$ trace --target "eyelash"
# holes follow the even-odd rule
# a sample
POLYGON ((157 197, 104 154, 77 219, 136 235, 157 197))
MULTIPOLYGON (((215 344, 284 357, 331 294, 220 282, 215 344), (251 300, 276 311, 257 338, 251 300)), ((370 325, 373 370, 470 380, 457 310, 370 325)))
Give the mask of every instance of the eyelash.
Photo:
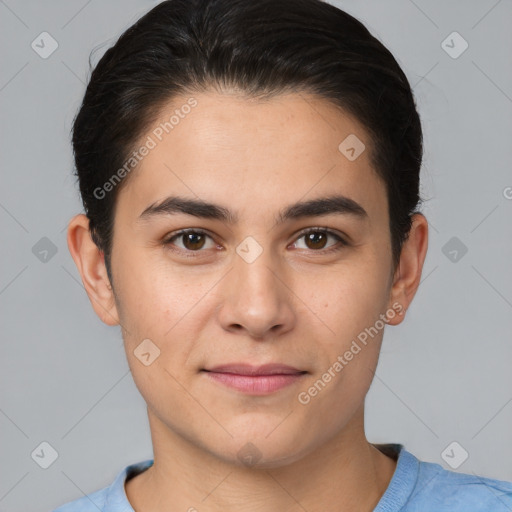
MULTIPOLYGON (((328 249, 310 250, 312 252, 323 254, 328 254, 340 251, 345 247, 350 246, 348 242, 335 232, 327 228, 316 227, 314 228, 309 228, 300 232, 297 236, 296 241, 309 234, 319 232, 324 233, 337 239, 338 243, 328 249)), ((205 235, 209 237, 213 240, 213 237, 207 232, 199 228, 187 228, 172 234, 163 241, 163 243, 166 248, 175 252, 184 253, 189 257, 196 257, 194 253, 200 253, 205 251, 199 250, 195 251, 173 247, 172 241, 180 236, 191 233, 205 235)))

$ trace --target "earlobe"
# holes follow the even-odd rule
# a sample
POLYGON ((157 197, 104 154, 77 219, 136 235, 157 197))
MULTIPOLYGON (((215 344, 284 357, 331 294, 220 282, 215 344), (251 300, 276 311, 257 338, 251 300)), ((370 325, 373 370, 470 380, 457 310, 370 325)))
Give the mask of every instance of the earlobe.
POLYGON ((402 322, 405 317, 405 312, 410 305, 416 293, 420 283, 423 266, 428 246, 428 222, 422 214, 418 213, 413 215, 412 220, 412 224, 408 239, 404 243, 401 251, 400 260, 394 275, 393 282, 390 294, 388 307, 392 307, 397 304, 401 306, 403 314, 396 315, 386 323, 390 325, 397 325, 402 322))
POLYGON ((99 318, 107 325, 119 325, 119 319, 112 287, 107 273, 103 254, 92 240, 89 229, 89 220, 83 213, 73 217, 69 222, 67 236, 68 248, 80 274, 83 284, 92 306, 99 318))

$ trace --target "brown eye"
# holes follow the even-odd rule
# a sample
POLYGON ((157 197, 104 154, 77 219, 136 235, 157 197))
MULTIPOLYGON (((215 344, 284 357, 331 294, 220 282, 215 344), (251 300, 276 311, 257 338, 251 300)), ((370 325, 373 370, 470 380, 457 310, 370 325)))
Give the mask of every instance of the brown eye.
POLYGON ((296 248, 303 249, 301 248, 309 249, 314 252, 322 252, 324 253, 339 250, 348 245, 348 243, 340 236, 330 230, 321 228, 316 228, 314 229, 310 229, 301 233, 295 244, 296 248), (300 239, 304 239, 304 247, 297 246, 300 239), (327 245, 329 238, 331 238, 338 242, 327 245))
MULTIPOLYGON (((175 252, 180 252, 186 255, 191 256, 195 253, 199 254, 206 251, 202 249, 216 248, 216 245, 211 235, 199 229, 192 229, 181 230, 168 238, 162 244, 175 252), (206 245, 210 239, 210 247, 206 245)), ((342 237, 330 230, 325 228, 316 228, 307 230, 301 233, 294 244, 296 248, 305 249, 323 254, 340 250, 349 245, 342 237), (298 247, 299 240, 304 239, 304 243, 305 247, 298 247), (327 246, 329 238, 334 239, 334 242, 327 246)))
POLYGON ((323 249, 327 241, 327 237, 325 233, 321 232, 313 232, 306 235, 305 236, 306 245, 312 249, 323 249))
POLYGON ((181 239, 185 248, 191 250, 195 250, 200 249, 204 246, 205 240, 205 235, 198 233, 188 233, 180 235, 181 239))
POLYGON ((183 230, 175 234, 164 241, 164 245, 169 247, 178 251, 180 250, 184 252, 200 252, 204 248, 213 248, 215 245, 210 235, 198 229, 190 229, 188 230, 183 230), (212 240, 210 247, 205 247, 208 239, 212 240))

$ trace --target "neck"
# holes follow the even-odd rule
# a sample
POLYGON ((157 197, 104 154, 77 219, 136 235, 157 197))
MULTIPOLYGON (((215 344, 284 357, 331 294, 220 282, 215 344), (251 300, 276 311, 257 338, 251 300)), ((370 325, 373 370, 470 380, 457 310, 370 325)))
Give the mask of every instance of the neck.
POLYGON ((172 432, 149 412, 154 452, 154 464, 144 472, 128 481, 125 486, 127 497, 136 512, 155 512, 159 510, 176 510, 206 512, 248 512, 268 510, 297 511, 349 510, 372 511, 386 490, 396 467, 396 462, 381 452, 366 440, 364 433, 363 409, 342 433, 292 464, 266 469, 241 467, 219 459, 172 432))

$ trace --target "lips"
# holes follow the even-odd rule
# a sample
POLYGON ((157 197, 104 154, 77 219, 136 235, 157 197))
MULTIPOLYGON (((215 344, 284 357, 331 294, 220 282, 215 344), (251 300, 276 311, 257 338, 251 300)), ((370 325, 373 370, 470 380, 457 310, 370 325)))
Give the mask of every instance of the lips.
POLYGON ((301 380, 304 375, 309 373, 287 365, 279 364, 267 364, 259 366, 255 366, 244 363, 236 363, 217 366, 203 370, 209 379, 221 385, 249 395, 266 395, 272 393, 289 386, 301 380))
POLYGON ((229 364, 217 366, 207 369, 204 371, 219 373, 224 373, 250 376, 281 375, 289 375, 307 373, 306 371, 303 371, 288 365, 278 364, 267 364, 259 366, 255 366, 244 363, 236 363, 234 364, 229 364))

